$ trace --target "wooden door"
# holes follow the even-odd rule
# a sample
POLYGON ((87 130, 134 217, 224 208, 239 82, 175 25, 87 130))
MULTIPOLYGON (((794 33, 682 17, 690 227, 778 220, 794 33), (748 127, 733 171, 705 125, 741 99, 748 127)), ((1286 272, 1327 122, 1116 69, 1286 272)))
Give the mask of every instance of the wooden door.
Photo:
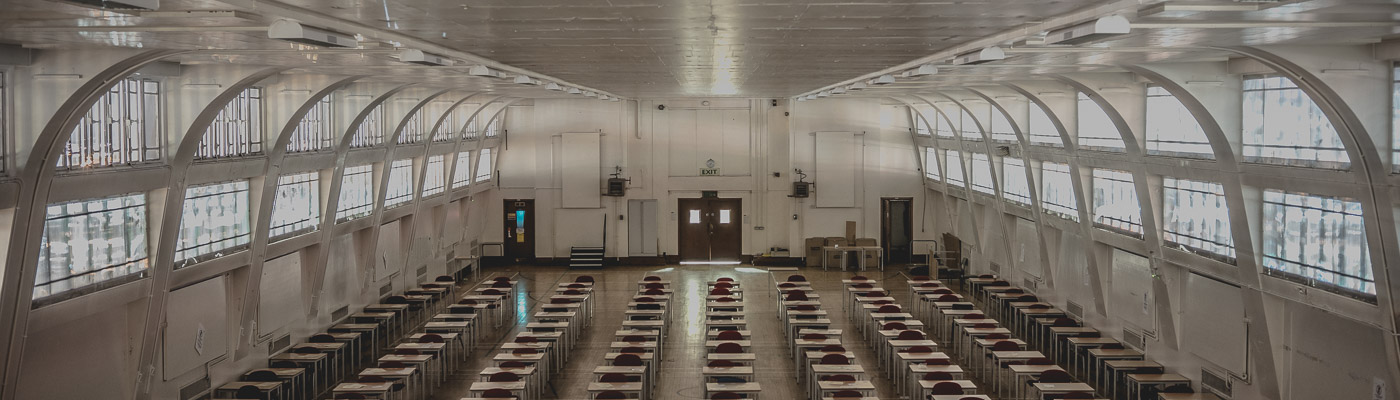
POLYGON ((710 261, 740 261, 742 242, 741 238, 742 232, 742 223, 741 200, 736 198, 710 198, 708 204, 710 210, 712 227, 709 240, 710 244, 710 261))
POLYGON ((504 236, 503 241, 505 256, 518 262, 530 262, 535 258, 535 251, 534 208, 532 199, 506 199, 504 203, 504 236))
POLYGON ((889 263, 908 263, 912 246, 912 198, 882 198, 882 207, 881 245, 889 263))
POLYGON ((679 254, 682 261, 708 261, 710 257, 710 240, 708 214, 708 199, 678 199, 678 226, 679 254))

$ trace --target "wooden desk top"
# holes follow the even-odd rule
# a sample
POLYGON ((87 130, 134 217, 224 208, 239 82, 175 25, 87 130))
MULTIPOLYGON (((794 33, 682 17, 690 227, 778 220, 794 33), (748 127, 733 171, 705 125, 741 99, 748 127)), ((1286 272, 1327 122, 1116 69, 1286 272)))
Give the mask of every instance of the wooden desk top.
POLYGON ((1142 353, 1136 350, 1130 349, 1108 349, 1096 348, 1089 350, 1090 355, 1100 358, 1119 358, 1142 357, 1142 353))
POLYGON ((747 375, 754 375, 754 368, 750 366, 715 367, 707 367, 702 367, 702 375, 709 376, 747 375))
POLYGON ((646 366, 599 366, 594 369, 594 374, 605 374, 609 373, 628 374, 643 374, 646 370, 646 366))
POLYGON ((534 374, 537 369, 535 366, 527 366, 523 367, 512 367, 508 368, 498 367, 487 367, 482 370, 479 375, 489 376, 501 372, 509 372, 514 373, 520 376, 528 376, 534 374))
POLYGON ((736 361, 755 361, 757 357, 755 353, 710 353, 706 355, 707 361, 721 360, 736 361))
POLYGON ((738 393, 745 392, 761 392, 761 387, 757 382, 734 383, 712 383, 706 383, 707 390, 712 393, 717 392, 734 392, 738 393))
POLYGON ((1079 392, 1093 392, 1094 388, 1089 385, 1084 383, 1075 382, 1073 383, 1035 383, 1032 385, 1043 393, 1056 393, 1079 392))
POLYGON ((587 389, 590 392, 615 391, 630 392, 637 392, 643 389, 643 382, 589 382, 587 389))
POLYGON ((918 383, 922 389, 932 389, 934 385, 943 382, 953 382, 959 384, 962 388, 967 389, 976 388, 976 385, 970 380, 925 380, 919 379, 918 383))
POLYGON ((393 383, 387 382, 382 383, 341 383, 335 387, 334 392, 339 393, 386 393, 392 389, 393 383))
POLYGON ((395 377, 405 377, 410 376, 417 371, 417 367, 405 367, 403 368, 367 368, 361 371, 358 375, 361 376, 372 376, 395 377))
POLYGON ((1182 383, 1189 383, 1190 379, 1182 375, 1171 373, 1164 374, 1128 374, 1126 378, 1130 381, 1135 381, 1141 384, 1159 384, 1182 383))
POLYGON ((472 382, 469 390, 473 392, 482 392, 494 389, 501 389, 511 391, 518 391, 525 390, 526 386, 526 382, 522 379, 521 381, 511 382, 472 382))
POLYGON ((840 365, 818 364, 814 364, 810 366, 814 373, 823 374, 862 374, 866 372, 861 365, 840 365))
POLYGON ((1009 365, 1008 368, 1014 373, 1037 374, 1052 370, 1062 370, 1064 369, 1056 365, 1009 365))
POLYGON ((275 390, 282 386, 282 382, 258 382, 236 381, 229 382, 219 387, 219 390, 237 390, 244 386, 253 386, 264 392, 275 390))
POLYGON ((1130 368, 1162 368, 1163 365, 1154 361, 1146 360, 1108 360, 1104 363, 1110 368, 1118 369, 1123 368, 1123 369, 1130 368))
POLYGON ((820 390, 874 390, 875 388, 872 381, 867 380, 858 380, 854 381, 817 381, 820 390))

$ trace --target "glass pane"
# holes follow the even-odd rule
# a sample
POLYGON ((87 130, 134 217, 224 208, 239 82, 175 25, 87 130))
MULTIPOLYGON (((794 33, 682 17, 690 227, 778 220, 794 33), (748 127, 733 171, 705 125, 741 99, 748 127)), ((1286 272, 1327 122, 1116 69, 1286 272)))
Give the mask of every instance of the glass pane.
POLYGON ((1093 199, 1094 203, 1093 214, 1095 226, 1140 237, 1142 231, 1141 220, 1141 210, 1134 183, 1134 179, 1131 173, 1124 171, 1101 169, 1094 169, 1093 174, 1093 199))
POLYGON ((1213 151, 1202 128, 1195 118, 1178 99, 1161 87, 1152 86, 1147 89, 1146 120, 1147 149, 1149 153, 1214 158, 1213 151))
POLYGON ((719 217, 720 215, 720 223, 722 224, 726 224, 730 223, 730 210, 720 210, 719 217))
POLYGON ((1319 168, 1348 169, 1350 161, 1338 134, 1328 118, 1303 90, 1299 88, 1288 78, 1273 76, 1246 76, 1243 97, 1243 126, 1244 154, 1246 162, 1269 163, 1319 168))
POLYGON ((1122 151, 1125 146, 1121 135, 1103 108, 1085 93, 1078 91, 1078 141, 1079 145, 1093 149, 1122 151))
POLYGON ((700 223, 701 217, 700 210, 689 210, 689 223, 696 224, 700 223))

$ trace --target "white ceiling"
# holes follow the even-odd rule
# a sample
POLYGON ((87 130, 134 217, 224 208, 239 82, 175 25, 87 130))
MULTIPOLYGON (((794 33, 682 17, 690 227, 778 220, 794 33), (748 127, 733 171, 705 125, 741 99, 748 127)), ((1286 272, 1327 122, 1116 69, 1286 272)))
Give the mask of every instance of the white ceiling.
POLYGON ((1117 64, 1220 56, 1190 47, 1290 43, 1308 44, 1374 42, 1397 33, 1393 17, 1400 14, 1398 0, 1316 0, 1279 5, 1262 11, 1195 12, 1182 10, 1139 16, 1135 1, 1061 0, 880 1, 868 0, 456 0, 226 0, 163 0, 159 16, 108 13, 46 0, 0 0, 0 41, 41 48, 127 47, 205 50, 180 59, 185 62, 223 62, 295 66, 319 72, 380 75, 402 80, 445 80, 471 86, 464 69, 406 66, 392 59, 392 44, 432 46, 463 52, 458 58, 474 62, 491 60, 534 73, 628 97, 713 96, 788 97, 899 66, 940 60, 956 49, 995 44, 1012 33, 1041 31, 1043 22, 1118 12, 1145 28, 1098 45, 1186 49, 1137 52, 1013 53, 1003 64, 1036 64, 1040 66, 945 67, 938 76, 896 86, 904 91, 958 83, 1021 79, 1033 74, 1110 70, 1117 64), (263 26, 288 16, 304 20, 314 17, 330 27, 375 38, 376 52, 310 54, 295 52, 296 46, 267 38, 263 26), (237 10, 238 16, 207 17, 167 16, 166 11, 237 10), (1235 23, 1243 21, 1280 23, 1265 27, 1194 27, 1201 23, 1235 23), (1326 22, 1372 22, 1361 26, 1307 26, 1281 21, 1326 22))

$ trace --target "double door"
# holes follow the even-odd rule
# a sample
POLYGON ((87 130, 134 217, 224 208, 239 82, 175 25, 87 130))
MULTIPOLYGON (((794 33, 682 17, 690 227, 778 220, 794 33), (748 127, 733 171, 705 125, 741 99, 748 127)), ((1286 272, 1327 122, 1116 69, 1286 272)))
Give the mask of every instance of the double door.
POLYGON ((742 223, 741 200, 730 198, 699 198, 697 199, 679 199, 678 210, 679 248, 681 260, 693 262, 714 261, 739 261, 741 256, 742 236, 742 223))

